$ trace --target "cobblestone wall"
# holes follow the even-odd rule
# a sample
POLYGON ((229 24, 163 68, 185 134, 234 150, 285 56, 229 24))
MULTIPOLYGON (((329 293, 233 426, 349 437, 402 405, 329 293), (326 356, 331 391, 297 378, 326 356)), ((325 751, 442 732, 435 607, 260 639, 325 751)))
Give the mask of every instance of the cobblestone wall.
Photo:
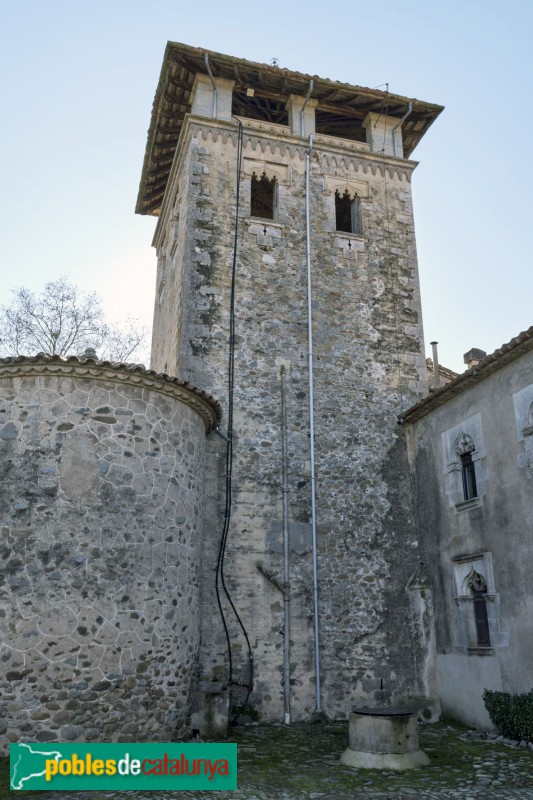
POLYGON ((126 741, 161 740, 188 732, 192 679, 196 669, 199 637, 198 581, 205 433, 216 417, 215 405, 197 392, 144 370, 74 358, 40 357, 0 361, 0 734, 5 747, 13 740, 126 741))
MULTIPOLYGON (((323 707, 332 717, 344 716, 353 702, 383 700, 423 693, 421 679, 426 655, 410 615, 406 586, 418 563, 417 542, 403 435, 396 423, 396 413, 427 390, 410 184, 414 163, 370 153, 366 144, 317 137, 311 159, 311 203, 314 325, 319 597, 323 707), (360 187, 362 235, 339 234, 335 229, 334 190, 348 181, 360 187)), ((291 596, 291 687, 294 718, 305 718, 315 707, 313 660, 304 176, 306 143, 279 127, 246 120, 237 273, 234 505, 225 576, 251 638, 255 663, 255 691, 250 700, 264 719, 282 719, 283 597, 280 398, 280 364, 287 365, 290 490, 291 596), (250 177, 263 171, 278 178, 277 218, 272 221, 250 219, 250 177)), ((180 332, 174 339, 168 333, 176 330, 175 297, 156 306, 153 350, 154 366, 188 380, 226 400, 229 298, 235 200, 236 128, 230 124, 190 118, 182 132, 181 147, 156 236, 161 269, 181 274, 180 332)), ((223 502, 224 442, 209 441, 206 491, 209 497, 202 571, 202 667, 204 679, 226 678, 225 640, 213 594, 213 576, 220 538, 223 502)), ((246 654, 242 638, 230 617, 237 679, 247 681, 246 654)))

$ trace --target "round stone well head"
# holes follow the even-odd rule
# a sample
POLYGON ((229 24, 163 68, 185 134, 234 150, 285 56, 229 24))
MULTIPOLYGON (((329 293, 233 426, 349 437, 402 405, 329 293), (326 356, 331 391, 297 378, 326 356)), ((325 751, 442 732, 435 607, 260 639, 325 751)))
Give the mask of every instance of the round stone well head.
POLYGON ((416 715, 413 711, 407 708, 394 707, 374 708, 363 707, 353 710, 349 717, 349 746, 341 757, 341 763, 348 766, 371 769, 386 769, 401 770, 420 767, 429 764, 429 759, 419 747, 419 742, 416 715))

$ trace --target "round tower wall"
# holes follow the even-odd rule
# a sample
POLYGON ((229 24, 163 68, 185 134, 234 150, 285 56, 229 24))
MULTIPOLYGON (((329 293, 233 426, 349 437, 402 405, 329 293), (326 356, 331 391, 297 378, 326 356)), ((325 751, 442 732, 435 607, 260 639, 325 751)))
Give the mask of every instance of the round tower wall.
POLYGON ((189 724, 192 682, 196 670, 199 641, 199 556, 206 429, 216 422, 216 405, 206 396, 177 381, 137 368, 79 359, 37 358, 0 361, 0 541, 2 565, 0 572, 0 734, 6 746, 12 741, 154 741, 186 736, 189 724))

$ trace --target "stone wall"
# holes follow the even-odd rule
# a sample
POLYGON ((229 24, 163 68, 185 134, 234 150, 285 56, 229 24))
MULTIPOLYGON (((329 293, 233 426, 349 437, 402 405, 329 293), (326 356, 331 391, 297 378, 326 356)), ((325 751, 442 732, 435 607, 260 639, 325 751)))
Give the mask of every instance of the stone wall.
POLYGON ((145 370, 86 359, 38 356, 31 359, 8 359, 0 362, 0 685, 0 731, 4 744, 21 739, 43 741, 128 741, 165 740, 188 733, 192 681, 196 673, 199 639, 198 586, 206 428, 210 430, 218 414, 215 404, 199 392, 145 370))
POLYGON ((475 379, 430 400, 427 409, 407 425, 419 519, 422 557, 434 588, 438 680, 443 711, 464 724, 484 729, 492 728, 482 697, 484 688, 516 692, 530 691, 533 654, 533 633, 530 622, 533 606, 530 577, 533 569, 531 542, 531 514, 533 490, 533 350, 530 337, 525 339, 521 350, 507 346, 478 373, 475 379), (490 641, 480 645, 475 622, 474 599, 468 583, 473 571, 482 576, 486 584, 486 607, 490 641), (471 452, 476 478, 476 496, 465 500, 458 450, 465 439, 475 448, 471 452))
MULTIPOLYGON (((396 413, 427 391, 410 182, 415 163, 372 153, 366 144, 317 135, 311 158, 311 190, 320 642, 324 711, 340 718, 354 702, 403 698, 426 693, 424 638, 413 621, 406 587, 418 564, 417 539, 403 432, 396 424, 396 413), (345 185, 360 195, 362 235, 340 234, 335 229, 334 190, 345 185)), ((263 720, 283 718, 283 605, 280 366, 287 367, 291 588, 291 682, 293 717, 302 720, 314 710, 315 698, 311 553, 305 220, 305 155, 307 144, 283 126, 245 120, 237 273, 234 501, 225 575, 251 639, 255 665, 255 689, 250 701, 263 720), (263 171, 278 178, 277 216, 273 221, 250 219, 250 179, 263 171)), ((177 310, 176 292, 156 304, 152 364, 218 395, 226 409, 230 279, 235 205, 236 125, 189 116, 185 122, 156 236, 160 272, 177 275, 181 300, 177 310)), ((208 498, 202 567, 202 678, 227 679, 226 645, 213 588, 224 501, 224 442, 213 437, 208 444, 206 490, 208 498)), ((248 681, 247 658, 243 640, 228 609, 236 680, 248 681)))

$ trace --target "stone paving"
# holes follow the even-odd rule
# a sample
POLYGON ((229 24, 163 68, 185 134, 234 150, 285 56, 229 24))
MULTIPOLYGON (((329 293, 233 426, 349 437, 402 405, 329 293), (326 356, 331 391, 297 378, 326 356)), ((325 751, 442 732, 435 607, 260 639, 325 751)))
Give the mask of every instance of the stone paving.
MULTIPOLYGON (((341 766, 337 761, 347 745, 347 722, 322 725, 296 725, 289 728, 252 726, 236 729, 231 739, 239 745, 239 789, 234 792, 140 792, 133 795, 134 800, 242 800, 376 800, 525 800, 533 800, 533 753, 526 746, 520 747, 490 738, 483 734, 443 724, 422 727, 420 733, 421 746, 431 759, 430 767, 401 773, 359 770, 341 766)), ((78 792, 70 794, 48 791, 39 795, 45 800, 130 800, 132 792, 78 792)))

